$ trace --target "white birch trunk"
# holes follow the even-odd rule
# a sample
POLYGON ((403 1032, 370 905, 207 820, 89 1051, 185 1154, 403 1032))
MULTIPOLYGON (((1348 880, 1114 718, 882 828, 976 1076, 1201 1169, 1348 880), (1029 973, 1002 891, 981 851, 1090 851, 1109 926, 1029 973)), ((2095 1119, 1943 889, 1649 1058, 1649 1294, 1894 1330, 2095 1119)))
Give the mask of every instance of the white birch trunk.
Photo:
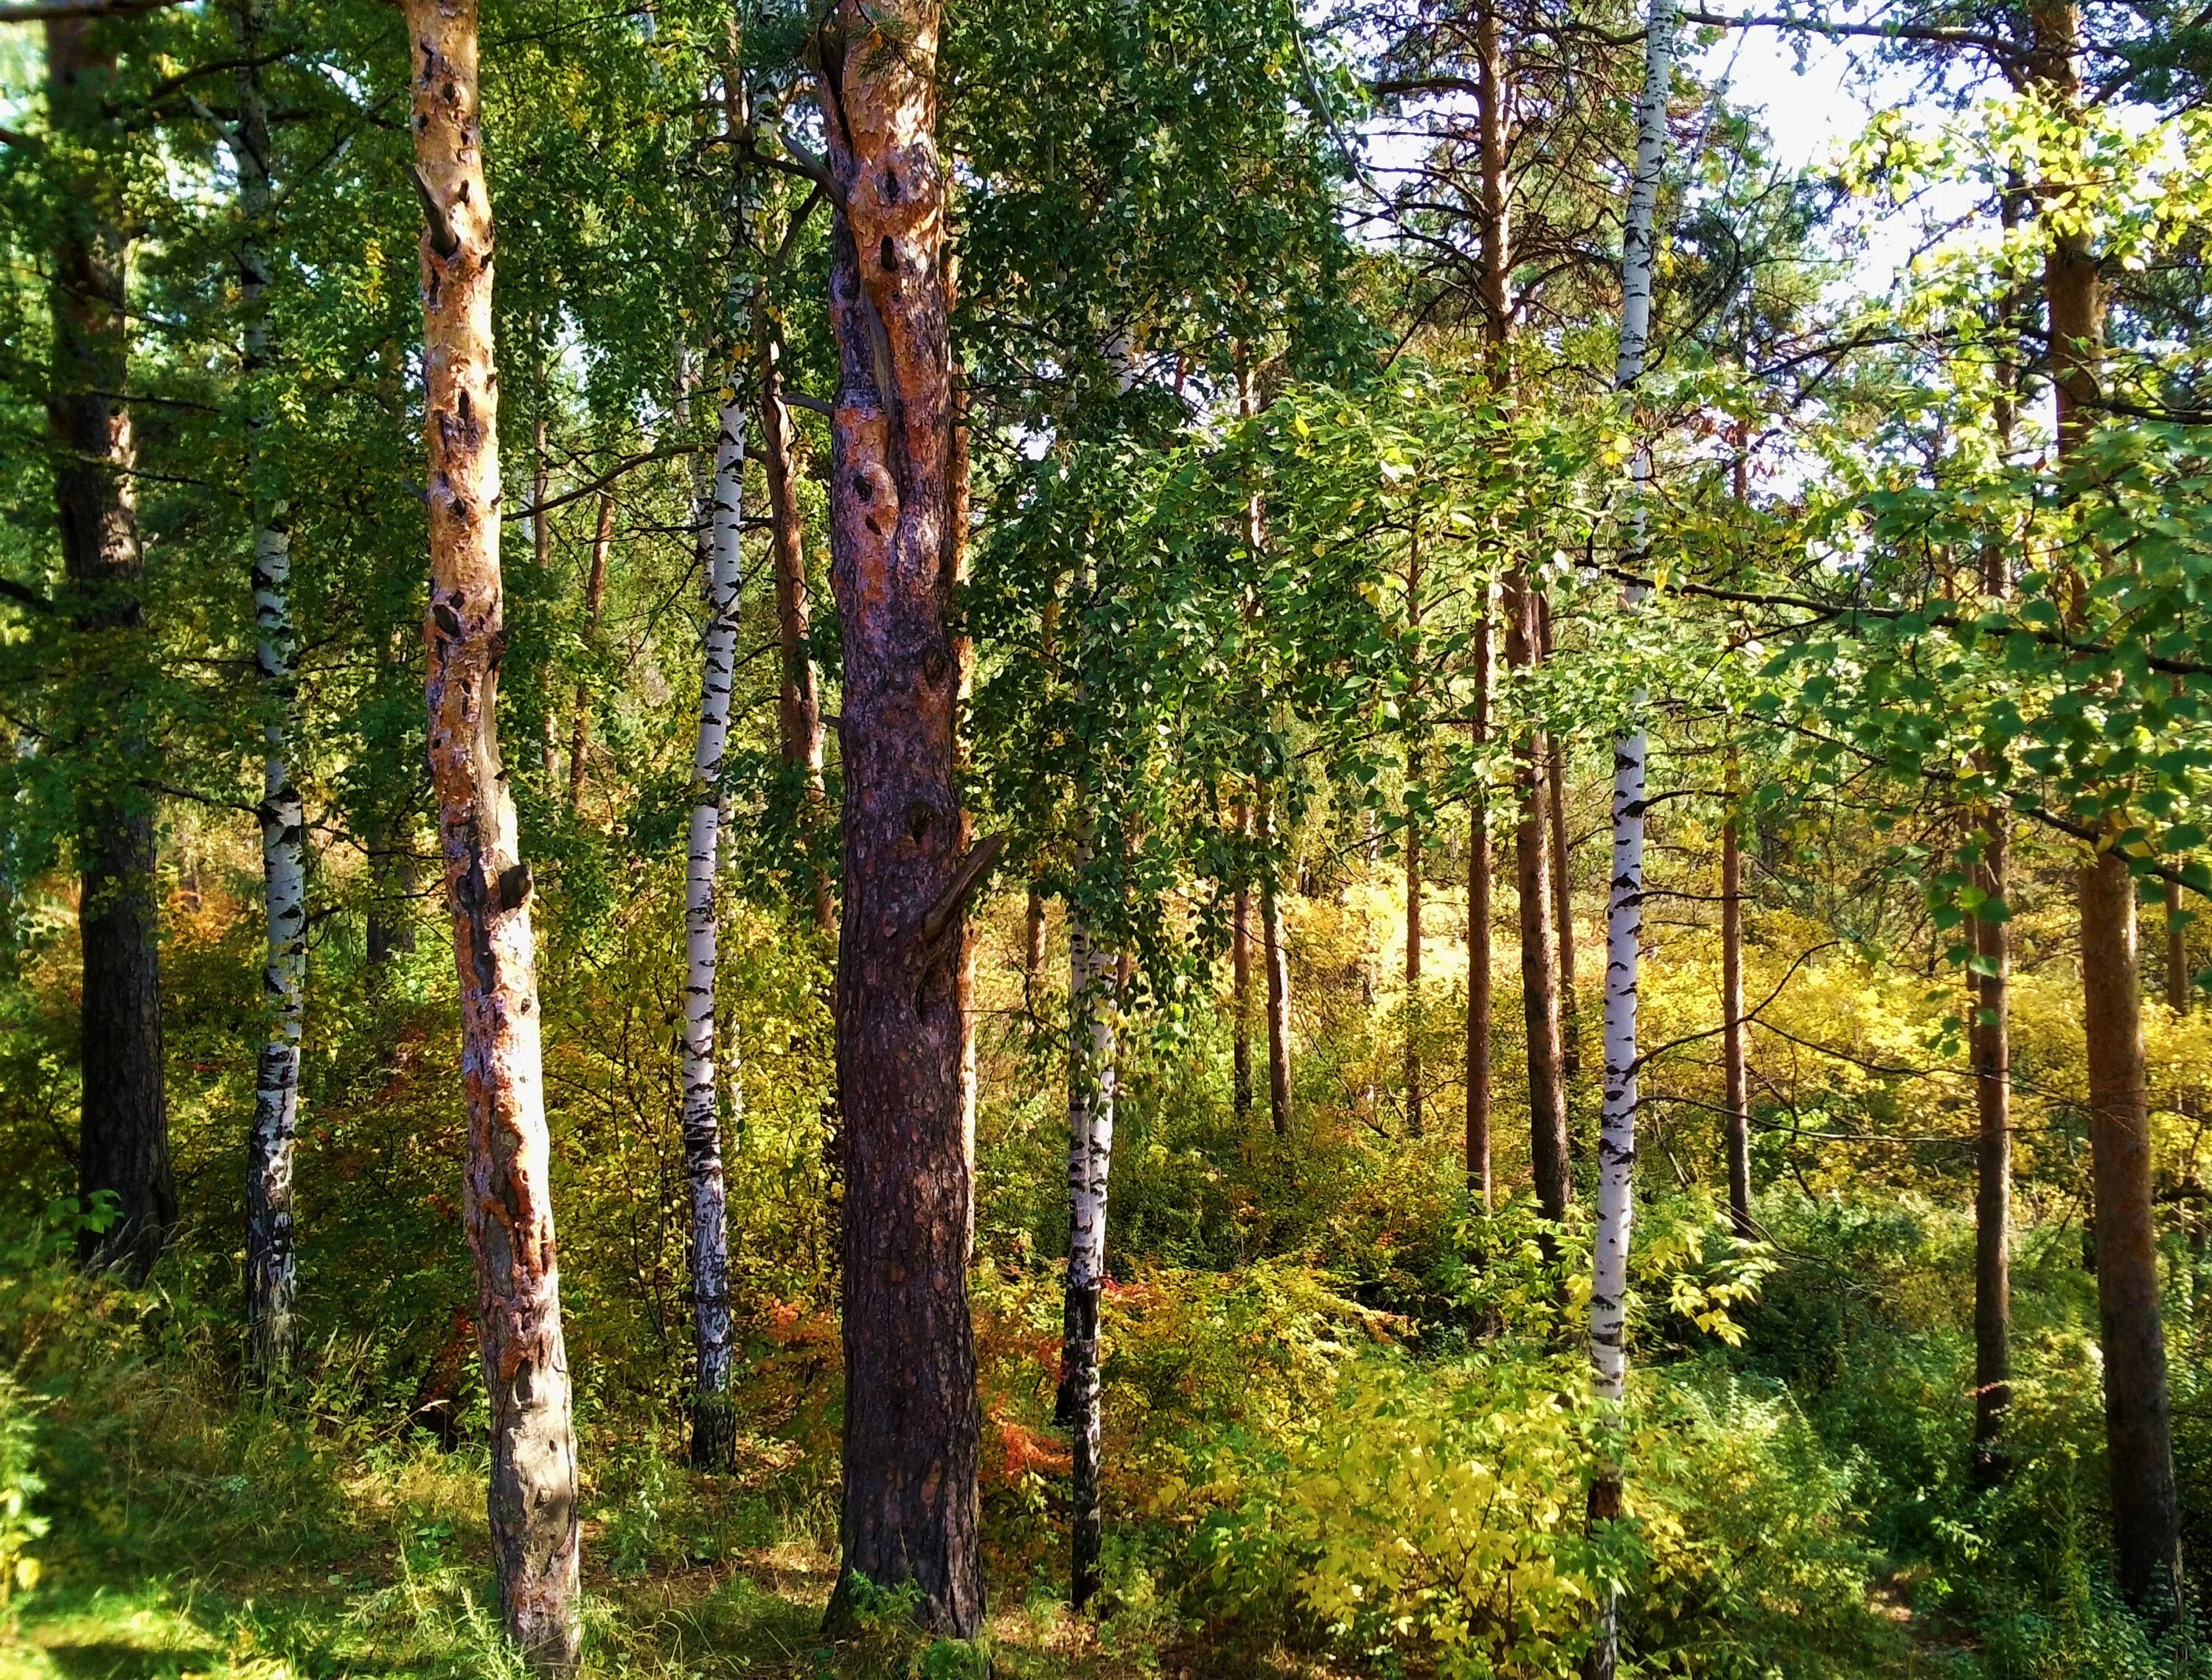
MULTIPOLYGON (((1071 1029, 1068 1079, 1070 1248, 1066 1291, 1065 1407, 1073 1434, 1073 1599, 1079 1610, 1097 1589, 1102 1532, 1099 1485, 1102 1416, 1098 1337, 1104 1271, 1108 1188, 1117 1085, 1118 1042, 1115 955, 1102 947, 1072 901, 1069 917, 1071 1029)), ((1091 855, 1086 843, 1079 864, 1087 868, 1091 855)))
POLYGON ((709 504, 702 512, 708 570, 702 685, 695 766, 695 803, 690 823, 686 897, 686 973, 684 1034, 684 1133, 692 1219, 691 1255, 696 1361, 691 1458, 701 1467, 719 1468, 728 1463, 732 1437, 727 1404, 731 1359, 731 1315, 728 1295, 726 1195, 718 1098, 716 979, 718 952, 717 882, 723 802, 722 778, 729 726, 738 622, 744 452, 742 410, 733 401, 720 404, 709 504))
POLYGON ((289 1371, 296 1355, 296 1277, 292 1190, 306 967, 304 816, 289 767, 296 707, 294 634, 289 607, 289 540, 283 508, 262 483, 264 440, 271 422, 271 405, 263 385, 268 355, 265 294, 269 271, 258 241, 273 209, 266 109, 256 66, 261 19, 254 0, 242 0, 233 17, 243 64, 236 75, 240 118, 230 136, 238 169, 245 230, 238 257, 243 308, 242 362, 247 403, 246 474, 253 521, 252 579, 257 629, 257 677, 265 715, 264 798, 257 810, 262 834, 266 944, 264 984, 268 1026, 258 1058, 254 1118, 248 1145, 246 1203, 246 1302, 251 1363, 264 1376, 278 1377, 289 1371))
MULTIPOLYGON (((1647 737, 1639 722, 1615 746, 1613 864, 1608 908, 1604 1036, 1605 1056, 1589 1335, 1594 1395, 1601 1404, 1616 1408, 1625 1398, 1626 1362, 1625 1317, 1632 1220, 1638 1087, 1638 992, 1641 957, 1647 737)), ((1616 380, 1619 390, 1631 392, 1644 375, 1649 347, 1657 197, 1666 159, 1675 0, 1651 0, 1647 39, 1645 81, 1638 112, 1637 162, 1624 233, 1622 318, 1616 380)), ((1597 1628, 1584 1665, 1590 1680, 1613 1680, 1619 1661, 1619 1595, 1609 1586, 1601 1591, 1597 1628)), ((1632 567, 1645 549, 1645 495, 1654 467, 1649 442, 1639 442, 1632 458, 1627 544, 1632 567)), ((1621 1515, 1623 1471, 1615 1447, 1608 1446, 1591 1485, 1589 1515, 1593 1526, 1621 1515)), ((1639 719, 1647 698, 1640 688, 1631 698, 1632 716, 1639 719)), ((1632 609, 1641 593, 1632 586, 1624 603, 1632 609)))

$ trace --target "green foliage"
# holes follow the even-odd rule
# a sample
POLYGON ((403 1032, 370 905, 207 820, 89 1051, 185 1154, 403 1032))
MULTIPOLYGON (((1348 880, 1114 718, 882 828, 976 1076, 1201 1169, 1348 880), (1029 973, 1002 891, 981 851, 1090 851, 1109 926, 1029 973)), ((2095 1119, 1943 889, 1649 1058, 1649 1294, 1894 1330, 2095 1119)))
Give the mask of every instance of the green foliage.
POLYGON ((0 1616, 7 1616, 18 1596, 37 1586, 42 1567, 31 1546, 48 1531, 48 1519, 38 1513, 33 1503, 46 1484, 34 1468, 37 1440, 37 1406, 14 1374, 0 1370, 0 1616))

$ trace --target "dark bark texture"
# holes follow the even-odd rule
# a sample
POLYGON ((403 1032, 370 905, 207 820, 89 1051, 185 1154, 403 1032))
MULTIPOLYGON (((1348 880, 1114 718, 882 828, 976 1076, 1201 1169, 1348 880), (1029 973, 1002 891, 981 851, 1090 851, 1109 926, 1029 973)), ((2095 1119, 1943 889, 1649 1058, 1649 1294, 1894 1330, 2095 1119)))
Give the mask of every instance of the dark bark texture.
POLYGON ((831 579, 841 612, 843 642, 844 888, 835 1016, 845 1176, 842 1277, 846 1370, 841 1578, 829 1612, 833 1628, 851 1617, 859 1577, 879 1587, 914 1583, 926 1622, 945 1635, 972 1636, 985 1614, 976 1483, 980 1424, 966 1272, 969 1186, 962 1081, 968 1023, 960 1004, 965 861, 954 773, 960 662, 949 618, 960 546, 953 525, 954 422, 944 253, 946 177, 935 145, 937 5, 840 0, 817 39, 825 138, 842 199, 835 220, 830 312, 841 358, 830 472, 831 579))
POLYGON ((128 389, 125 239, 118 227, 118 185, 105 177, 98 160, 107 120, 101 107, 116 63, 102 41, 111 25, 77 17, 46 24, 47 91, 52 120, 88 157, 56 240, 50 294, 55 340, 48 413, 68 603, 76 640, 86 756, 76 798, 82 955, 80 1200, 112 1197, 114 1217, 103 1231, 83 1230, 79 1258, 89 1266, 119 1265, 142 1277, 164 1247, 178 1215, 167 1124, 159 975, 154 811, 149 798, 129 779, 145 752, 133 722, 132 673, 143 665, 143 564, 130 475, 137 464, 131 417, 114 395, 128 389))

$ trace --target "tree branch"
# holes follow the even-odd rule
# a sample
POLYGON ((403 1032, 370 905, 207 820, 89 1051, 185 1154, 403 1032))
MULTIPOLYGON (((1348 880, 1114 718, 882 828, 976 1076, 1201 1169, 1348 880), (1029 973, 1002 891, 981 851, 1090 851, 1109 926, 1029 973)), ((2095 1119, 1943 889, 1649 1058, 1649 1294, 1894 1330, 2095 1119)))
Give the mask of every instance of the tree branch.
POLYGON ((970 895, 997 859, 1006 843, 1006 834, 995 834, 978 842, 957 866, 952 877, 921 921, 920 933, 925 948, 935 945, 959 919, 970 895))
POLYGON ((1953 27, 1893 24, 1832 22, 1788 15, 1743 14, 1735 16, 1686 8, 1680 15, 1685 21, 1727 28, 1766 27, 1816 34, 1833 39, 1853 37, 1907 40, 1977 49, 2007 64, 2017 64, 2027 56, 2021 49, 2002 38, 1953 27))
POLYGON ((125 15, 154 11, 184 3, 185 0, 32 0, 31 3, 0 5, 0 23, 33 22, 125 15))
POLYGON ((658 462, 702 452, 705 446, 687 443, 665 446, 623 459, 597 478, 537 505, 521 507, 503 516, 503 523, 521 520, 585 498, 597 493, 635 469, 658 462))

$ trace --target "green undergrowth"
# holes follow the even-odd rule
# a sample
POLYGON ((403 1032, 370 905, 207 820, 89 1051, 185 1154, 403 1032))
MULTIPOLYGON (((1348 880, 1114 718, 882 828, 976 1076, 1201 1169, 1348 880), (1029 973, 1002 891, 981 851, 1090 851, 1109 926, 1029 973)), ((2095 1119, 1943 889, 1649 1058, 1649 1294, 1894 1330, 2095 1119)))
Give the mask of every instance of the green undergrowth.
MULTIPOLYGON (((1407 1269, 1383 1291, 1288 1258, 1218 1267, 1133 1265, 1107 1299, 1108 1557, 1099 1613, 1078 1620, 1065 1606, 1065 1446, 1048 1425, 1058 1294, 1046 1268, 988 1267, 975 1290, 985 1417, 983 1510, 994 1615, 975 1646, 926 1638, 896 1592, 865 1597, 856 1633, 833 1646, 820 1631, 835 1569, 834 1368, 811 1404, 745 1415, 733 1473, 699 1475, 650 1411, 597 1401, 580 1410, 588 1674, 836 1680, 1364 1677, 1367 1680, 1532 1680, 1573 1675, 1605 1584, 1624 1589, 1625 1673, 1734 1680, 1849 1680, 1896 1674, 1954 1680, 2139 1680, 2205 1672, 2111 1599, 2090 1295, 2070 1263, 2022 1266, 2010 1479, 1982 1493, 1964 1475, 1972 1356, 1954 1285, 1972 1252, 1957 1216, 1901 1202, 1877 1212, 1775 1200, 1764 1210, 1772 1244, 1746 1250, 1695 1200, 1654 1205, 1637 1271, 1641 1362, 1619 1419, 1589 1407, 1572 1319, 1524 1212, 1476 1224, 1425 1192, 1399 1210, 1407 1269), (1629 1465, 1627 1522, 1593 1537, 1582 1519, 1589 1465, 1609 1449, 1629 1465)), ((280 1392, 241 1386, 210 1269, 179 1254, 142 1291, 75 1275, 63 1207, 0 1264, 0 1518, 10 1593, 0 1621, 0 1677, 520 1676, 498 1635, 483 1519, 480 1402, 452 1447, 394 1421, 360 1348, 331 1337, 280 1392)), ((2208 1459, 2192 1255, 2173 1255, 2178 1437, 2191 1499, 2208 1459)), ((788 1374, 789 1346, 757 1342, 757 1371, 788 1374)))

